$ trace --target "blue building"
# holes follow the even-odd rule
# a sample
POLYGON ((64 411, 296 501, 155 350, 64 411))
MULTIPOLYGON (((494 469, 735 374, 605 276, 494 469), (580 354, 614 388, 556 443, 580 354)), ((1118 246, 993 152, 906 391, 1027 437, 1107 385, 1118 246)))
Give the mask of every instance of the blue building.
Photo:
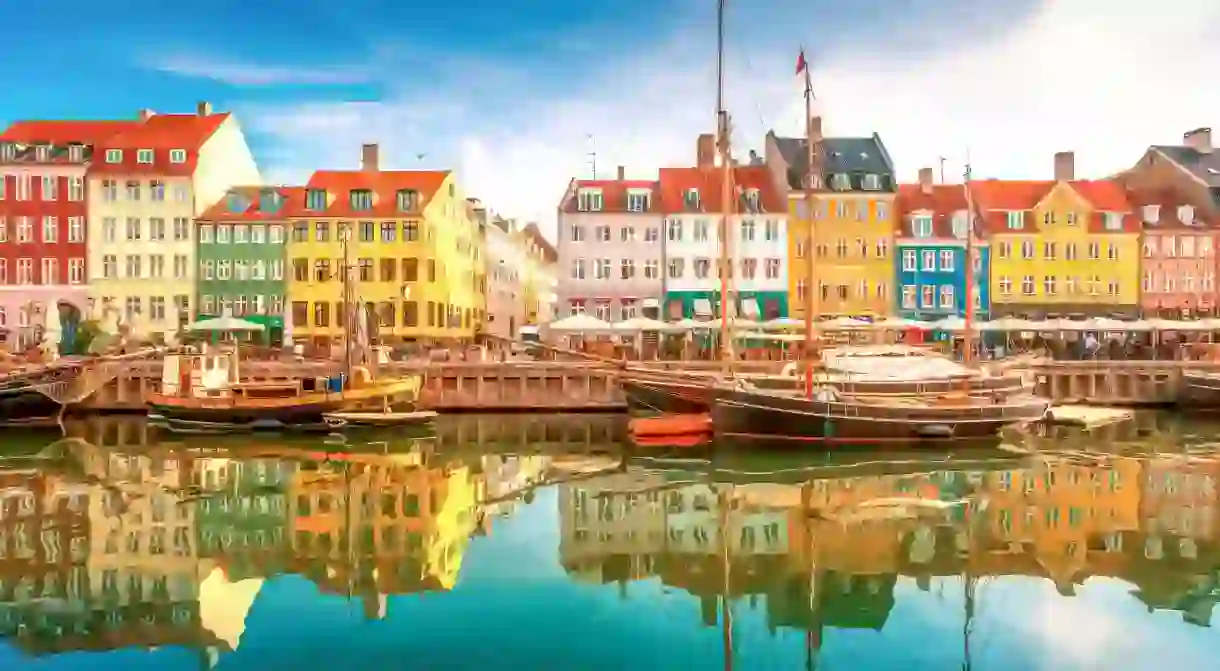
MULTIPOLYGON (((920 184, 900 185, 896 205, 897 224, 895 234, 895 286, 896 314, 905 318, 931 321, 954 315, 965 317, 967 305, 967 233, 969 220, 964 187, 960 184, 933 184, 931 169, 922 169, 920 173, 920 184)), ((985 320, 989 313, 989 245, 976 236, 974 244, 974 264, 973 291, 975 298, 974 316, 985 320)))

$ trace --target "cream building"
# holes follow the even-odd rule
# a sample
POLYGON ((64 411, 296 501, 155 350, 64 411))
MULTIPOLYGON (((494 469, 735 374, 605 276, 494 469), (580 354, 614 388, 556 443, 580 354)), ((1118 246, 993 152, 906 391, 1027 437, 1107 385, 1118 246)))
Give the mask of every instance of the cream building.
POLYGON ((194 218, 218 200, 234 185, 260 185, 261 177, 237 120, 229 113, 213 113, 209 103, 200 103, 195 114, 156 114, 150 111, 141 111, 141 124, 99 143, 88 179, 88 243, 89 295, 92 317, 113 314, 140 333, 154 338, 176 330, 189 317, 196 275, 194 218))

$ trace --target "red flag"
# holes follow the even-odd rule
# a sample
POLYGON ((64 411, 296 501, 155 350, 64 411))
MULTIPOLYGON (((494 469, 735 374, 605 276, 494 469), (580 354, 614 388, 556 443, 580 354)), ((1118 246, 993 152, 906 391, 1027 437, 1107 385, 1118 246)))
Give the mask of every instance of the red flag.
POLYGON ((807 63, 803 49, 799 53, 796 65, 796 75, 802 74, 807 68, 807 63))

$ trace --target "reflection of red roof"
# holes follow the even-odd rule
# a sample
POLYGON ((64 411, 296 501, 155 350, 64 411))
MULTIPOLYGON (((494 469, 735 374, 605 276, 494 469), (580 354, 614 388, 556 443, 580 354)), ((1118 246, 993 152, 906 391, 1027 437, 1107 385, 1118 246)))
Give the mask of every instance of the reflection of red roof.
MULTIPOLYGON (((681 213, 687 211, 684 198, 686 192, 693 188, 698 190, 703 212, 720 213, 725 211, 722 195, 724 170, 717 168, 705 169, 695 168, 661 168, 660 173, 660 201, 661 211, 667 213, 681 213)), ((733 168, 733 186, 744 190, 757 189, 760 193, 760 208, 764 213, 787 213, 786 199, 775 187, 769 169, 763 166, 740 166, 733 168)), ((742 206, 736 205, 733 209, 735 213, 743 213, 742 206)))
POLYGON ((283 222, 288 216, 284 213, 291 208, 301 208, 304 204, 304 187, 273 187, 242 186, 231 189, 229 193, 236 193, 243 197, 247 206, 240 212, 230 211, 230 201, 227 194, 198 217, 199 221, 255 221, 283 222), (270 192, 277 192, 284 198, 283 202, 278 210, 273 212, 264 212, 261 208, 261 197, 270 192))
POLYGON ((391 218, 419 212, 405 213, 398 209, 397 192, 404 190, 416 191, 418 195, 418 210, 422 211, 450 176, 450 171, 400 170, 341 171, 335 170, 318 170, 311 176, 306 186, 307 190, 319 189, 327 192, 327 208, 323 210, 307 210, 302 203, 300 208, 293 208, 289 216, 298 217, 318 217, 391 218), (373 194, 373 206, 371 210, 355 210, 351 208, 350 193, 358 190, 370 190, 373 194))
POLYGON ((142 123, 138 122, 98 143, 91 171, 101 174, 132 175, 159 175, 188 176, 193 174, 197 163, 199 151, 229 117, 228 113, 201 115, 193 114, 157 114, 142 123), (109 149, 122 150, 122 160, 117 163, 107 163, 105 153, 109 149), (138 153, 141 149, 153 151, 153 162, 149 164, 138 163, 138 153), (170 161, 171 150, 184 150, 186 154, 184 162, 174 163, 170 161))
POLYGON ((577 193, 582 189, 600 189, 602 193, 602 208, 598 213, 644 214, 657 211, 658 207, 657 198, 658 183, 654 181, 640 180, 576 180, 569 189, 560 207, 561 211, 571 213, 579 212, 577 193), (628 210, 627 192, 636 189, 646 190, 650 192, 649 210, 642 212, 632 212, 628 210))
MULTIPOLYGON (((990 233, 1035 233, 1038 229, 1031 210, 1045 198, 1058 183, 1052 180, 981 180, 971 182, 970 190, 986 231, 990 233), (1009 211, 1025 211, 1023 228, 1018 229, 1009 228, 1007 215, 1009 211)), ((1095 211, 1088 221, 1089 233, 1138 233, 1140 229, 1138 218, 1131 214, 1132 208, 1120 184, 1110 180, 1073 180, 1066 183, 1084 200, 1091 204, 1095 211), (1122 228, 1118 232, 1104 228, 1104 212, 1122 213, 1122 228)))
POLYGON ((920 211, 927 211, 933 214, 933 238, 955 238, 952 228, 952 217, 955 212, 966 210, 965 188, 960 184, 932 184, 927 194, 919 184, 899 184, 896 202, 896 214, 900 219, 900 236, 913 236, 909 214, 920 211))

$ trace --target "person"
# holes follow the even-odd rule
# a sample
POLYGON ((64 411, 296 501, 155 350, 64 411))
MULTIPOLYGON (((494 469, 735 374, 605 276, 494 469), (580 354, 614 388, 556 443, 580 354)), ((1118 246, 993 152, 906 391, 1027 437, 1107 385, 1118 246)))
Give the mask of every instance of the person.
POLYGON ((1090 332, 1085 334, 1083 345, 1085 358, 1090 359, 1095 358, 1099 346, 1099 342, 1094 334, 1090 332))

